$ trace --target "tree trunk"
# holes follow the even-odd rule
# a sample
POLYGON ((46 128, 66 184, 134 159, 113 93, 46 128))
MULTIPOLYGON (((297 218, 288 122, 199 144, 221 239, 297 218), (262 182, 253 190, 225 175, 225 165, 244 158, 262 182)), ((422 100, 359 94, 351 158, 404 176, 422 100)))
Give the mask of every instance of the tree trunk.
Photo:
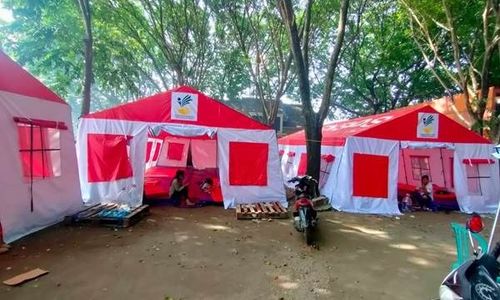
POLYGON ((83 42, 84 40, 84 73, 83 94, 83 98, 81 111, 80 116, 84 116, 90 112, 91 96, 91 87, 93 79, 93 68, 92 70, 93 62, 93 40, 91 24, 91 10, 89 0, 77 0, 77 4, 78 4, 84 25, 85 32, 83 42))
POLYGON ((306 137, 307 163, 307 175, 311 176, 319 181, 320 174, 321 154, 322 127, 319 122, 317 122, 308 122, 305 129, 306 137))

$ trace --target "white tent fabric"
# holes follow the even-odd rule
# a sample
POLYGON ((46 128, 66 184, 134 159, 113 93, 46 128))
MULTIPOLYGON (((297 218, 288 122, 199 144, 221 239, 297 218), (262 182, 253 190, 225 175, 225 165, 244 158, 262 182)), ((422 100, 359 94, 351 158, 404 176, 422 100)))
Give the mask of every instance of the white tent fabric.
POLYGON ((241 130, 221 128, 210 128, 194 125, 180 125, 164 123, 154 124, 144 122, 120 120, 82 118, 79 123, 77 149, 81 185, 83 200, 87 205, 98 203, 114 202, 119 201, 132 207, 140 205, 142 198, 144 186, 144 175, 146 146, 148 138, 148 128, 160 129, 184 137, 205 135, 212 136, 217 132, 218 148, 218 160, 219 174, 221 181, 221 187, 225 208, 233 208, 240 203, 249 203, 271 201, 280 201, 286 207, 287 203, 284 190, 282 176, 279 170, 279 161, 276 137, 274 130, 241 130), (129 159, 132 165, 133 177, 112 181, 89 183, 87 171, 87 135, 92 133, 125 135, 132 136, 130 147, 129 159), (265 143, 269 143, 268 185, 264 187, 252 186, 231 186, 228 181, 228 145, 229 141, 249 141, 265 143))
POLYGON ((482 145, 470 144, 456 144, 455 148, 454 165, 454 181, 462 184, 455 184, 455 190, 460 208, 464 212, 470 213, 474 212, 481 213, 495 213, 500 195, 499 161, 492 158, 491 154, 494 150, 494 146, 486 144, 482 145), (466 167, 468 165, 463 162, 468 159, 483 159, 487 161, 491 160, 491 163, 477 165, 478 169, 484 177, 479 179, 479 183, 481 190, 481 194, 471 193, 468 181, 466 167))
POLYGON ((79 166, 80 182, 83 200, 86 205, 114 202, 118 199, 119 202, 135 207, 141 203, 142 199, 144 180, 145 159, 146 145, 148 136, 147 131, 148 123, 115 120, 85 119, 80 119, 78 130, 77 149, 77 153, 79 166), (118 180, 111 182, 100 182, 89 184, 88 178, 87 151, 87 135, 93 133, 100 134, 104 132, 110 134, 124 135, 133 137, 130 143, 130 150, 129 155, 133 173, 133 177, 118 180))
POLYGON ((330 204, 335 208, 342 211, 381 214, 391 214, 396 215, 400 214, 397 202, 397 185, 399 154, 399 143, 396 141, 392 141, 368 138, 349 137, 346 141, 338 173, 336 180, 332 179, 335 182, 333 186, 333 200, 330 204), (388 198, 378 198, 353 196, 353 157, 354 153, 359 153, 389 156, 388 181, 388 198))
POLYGON ((77 212, 82 206, 78 177, 78 172, 71 121, 70 107, 65 104, 26 96, 8 92, 0 91, 0 134, 3 140, 0 155, 0 183, 2 194, 0 202, 0 222, 2 227, 5 242, 11 242, 26 235, 61 221, 67 215, 77 212), (34 180, 33 185, 33 212, 30 208, 30 183, 24 178, 19 151, 19 140, 17 126, 13 119, 15 117, 21 117, 29 119, 36 119, 63 122, 68 126, 68 130, 60 130, 60 144, 61 176, 34 180))
POLYGON ((275 132, 272 130, 250 130, 228 129, 218 129, 218 154, 219 172, 225 208, 234 207, 239 204, 244 203, 252 203, 278 201, 286 208, 288 204, 284 195, 283 177, 280 171, 280 164, 277 145, 275 132), (229 168, 229 142, 254 142, 265 143, 269 145, 268 151, 267 178, 268 182, 267 186, 235 186, 229 184, 229 175, 227 171, 229 168))

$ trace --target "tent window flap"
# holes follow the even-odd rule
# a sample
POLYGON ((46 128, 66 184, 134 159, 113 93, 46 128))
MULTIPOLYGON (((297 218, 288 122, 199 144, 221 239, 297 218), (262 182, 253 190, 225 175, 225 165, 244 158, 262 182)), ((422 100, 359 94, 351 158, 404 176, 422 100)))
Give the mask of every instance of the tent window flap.
POLYGON ((411 155, 413 156, 410 156, 412 172, 413 179, 416 180, 420 181, 423 175, 425 175, 429 176, 429 179, 432 180, 432 178, 430 178, 431 174, 430 169, 429 157, 427 156, 411 155))
POLYGON ((389 156, 376 155, 357 153, 353 153, 353 196, 379 198, 388 198, 388 188, 389 166, 389 156))
POLYGON ((267 173, 269 146, 267 143, 237 142, 229 142, 229 185, 250 186, 267 186, 268 177, 267 173))
POLYGON ((133 173, 129 159, 127 146, 131 138, 125 135, 103 134, 87 134, 88 150, 88 183, 111 181, 132 177, 133 173))
POLYGON ((20 157, 22 165, 23 175, 26 178, 43 179, 61 176, 61 163, 60 154, 61 150, 60 145, 60 133, 58 129, 43 127, 21 123, 17 123, 17 127, 19 140, 19 147, 20 157))

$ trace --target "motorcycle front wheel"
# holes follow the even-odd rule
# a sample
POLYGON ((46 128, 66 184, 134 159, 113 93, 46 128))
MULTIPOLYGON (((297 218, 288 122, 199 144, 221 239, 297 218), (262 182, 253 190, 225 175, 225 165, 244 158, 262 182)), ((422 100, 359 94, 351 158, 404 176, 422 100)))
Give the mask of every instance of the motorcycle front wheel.
POLYGON ((304 230, 304 237, 307 245, 312 245, 314 241, 313 238, 313 230, 311 226, 307 226, 304 230))

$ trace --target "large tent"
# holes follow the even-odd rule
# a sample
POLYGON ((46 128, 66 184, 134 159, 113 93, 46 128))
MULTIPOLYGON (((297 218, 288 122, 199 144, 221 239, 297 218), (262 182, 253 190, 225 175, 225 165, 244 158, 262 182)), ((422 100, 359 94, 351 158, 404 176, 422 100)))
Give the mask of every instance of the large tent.
POLYGON ((112 202, 125 202, 132 206, 140 205, 143 195, 145 170, 146 166, 157 165, 169 167, 182 168, 186 166, 187 157, 190 156, 194 167, 199 169, 208 168, 217 169, 225 208, 232 207, 240 203, 252 203, 272 201, 279 201, 286 205, 286 200, 280 166, 276 134, 274 130, 242 114, 190 87, 182 86, 174 89, 109 109, 87 115, 80 120, 77 145, 83 199, 86 204, 112 202))
MULTIPOLYGON (((464 212, 494 212, 500 192, 498 161, 490 159, 494 146, 487 140, 466 128, 427 105, 419 105, 392 111, 387 113, 326 124, 323 128, 322 155, 320 185, 323 194, 329 197, 332 205, 336 209, 351 212, 390 214, 399 214, 397 198, 398 184, 418 186, 422 175, 430 175, 432 183, 455 193, 460 209, 464 212)), ((282 169, 285 179, 305 173, 307 160, 304 130, 279 139, 282 169)))
POLYGON ((2 146, 0 150, 0 187, 2 191, 0 201, 0 220, 4 241, 10 242, 30 233, 61 221, 64 216, 75 212, 82 207, 74 139, 71 123, 71 111, 69 105, 6 55, 0 51, 0 134, 2 138, 2 146))

